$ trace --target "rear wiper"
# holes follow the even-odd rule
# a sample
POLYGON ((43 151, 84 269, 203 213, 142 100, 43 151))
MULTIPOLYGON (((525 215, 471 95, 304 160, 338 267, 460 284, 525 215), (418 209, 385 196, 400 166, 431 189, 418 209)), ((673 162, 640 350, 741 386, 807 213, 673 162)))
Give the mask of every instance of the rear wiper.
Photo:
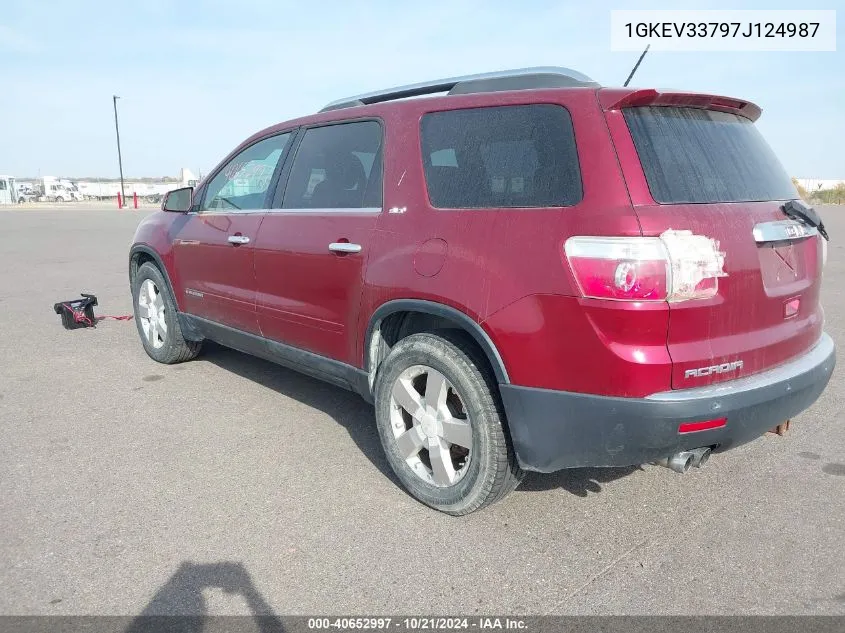
POLYGON ((799 200, 790 200, 780 207, 783 212, 789 217, 815 227, 825 240, 829 241, 829 237, 827 232, 821 219, 812 207, 799 200))

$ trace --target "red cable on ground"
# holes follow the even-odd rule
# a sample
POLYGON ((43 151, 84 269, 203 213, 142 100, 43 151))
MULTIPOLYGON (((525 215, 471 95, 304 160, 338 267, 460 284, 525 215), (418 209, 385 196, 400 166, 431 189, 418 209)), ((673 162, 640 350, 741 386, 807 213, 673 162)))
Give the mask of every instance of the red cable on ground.
POLYGON ((92 326, 95 324, 85 315, 83 310, 75 310, 68 304, 64 302, 63 307, 73 316, 74 322, 80 323, 84 323, 88 326, 92 326))
POLYGON ((106 319, 111 319, 121 321, 133 319, 133 315, 105 315, 97 317, 93 321, 85 315, 84 310, 75 310, 68 304, 64 302, 63 307, 68 310, 73 317, 74 321, 78 323, 83 323, 88 326, 91 327, 95 326, 96 322, 106 319))

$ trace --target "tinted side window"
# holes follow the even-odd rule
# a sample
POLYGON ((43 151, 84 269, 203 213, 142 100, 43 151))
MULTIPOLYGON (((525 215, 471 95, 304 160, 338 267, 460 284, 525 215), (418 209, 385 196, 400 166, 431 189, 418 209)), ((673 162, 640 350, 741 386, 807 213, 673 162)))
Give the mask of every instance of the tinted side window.
POLYGON ((382 135, 380 123, 373 121, 360 121, 307 129, 296 153, 282 204, 283 208, 351 208, 382 207, 382 135))
POLYGON ((283 155, 291 134, 286 133, 265 139, 248 147, 237 155, 218 172, 208 184, 200 210, 208 210, 236 212, 266 208, 266 194, 275 170, 283 155))
POLYGON ((789 177, 775 155, 751 121, 736 114, 692 108, 662 106, 628 108, 623 112, 633 139, 654 200, 660 203, 685 203, 756 201, 790 199, 798 197, 789 177))
POLYGON ((571 117, 565 108, 555 105, 525 105, 521 106, 501 106, 429 113, 423 117, 421 129, 423 157, 428 192, 432 205, 439 208, 531 207, 572 206, 582 199, 582 190, 579 165, 571 117))
POLYGON ((0 190, 6 190, 7 188, 6 181, 4 180, 0 180, 0 190))

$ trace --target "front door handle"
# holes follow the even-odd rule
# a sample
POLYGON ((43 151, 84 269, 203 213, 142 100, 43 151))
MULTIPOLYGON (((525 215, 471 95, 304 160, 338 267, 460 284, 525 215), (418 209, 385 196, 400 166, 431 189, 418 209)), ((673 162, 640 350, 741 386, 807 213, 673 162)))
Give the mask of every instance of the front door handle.
POLYGON ((232 235, 228 237, 228 242, 235 245, 239 245, 246 244, 250 242, 250 238, 246 236, 240 235, 232 235))
POLYGON ((360 253, 363 247, 359 244, 344 242, 329 243, 329 250, 333 252, 342 253, 360 253))

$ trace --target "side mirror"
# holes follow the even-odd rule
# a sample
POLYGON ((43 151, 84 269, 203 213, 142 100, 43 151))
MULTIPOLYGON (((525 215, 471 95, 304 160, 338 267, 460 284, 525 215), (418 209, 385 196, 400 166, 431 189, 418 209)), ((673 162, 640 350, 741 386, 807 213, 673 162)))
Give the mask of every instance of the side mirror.
POLYGON ((169 212, 178 212, 183 213, 190 210, 192 202, 193 187, 186 187, 170 191, 166 194, 162 204, 162 211, 169 212))

